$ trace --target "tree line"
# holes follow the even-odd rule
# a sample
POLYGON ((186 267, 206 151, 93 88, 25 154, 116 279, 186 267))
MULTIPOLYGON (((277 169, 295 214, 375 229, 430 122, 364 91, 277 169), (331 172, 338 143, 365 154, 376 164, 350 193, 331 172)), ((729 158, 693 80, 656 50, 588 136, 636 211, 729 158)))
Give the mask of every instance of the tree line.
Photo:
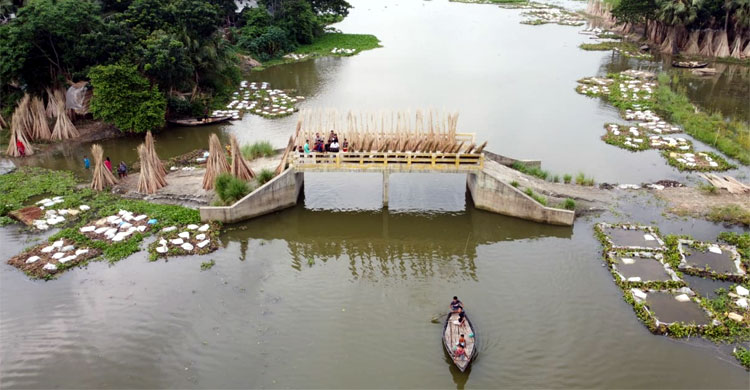
POLYGON ((244 52, 262 60, 274 58, 293 50, 297 45, 310 43, 323 33, 325 25, 346 16, 351 6, 344 0, 258 0, 258 7, 246 7, 239 13, 233 0, 0 0, 0 94, 3 116, 9 117, 17 101, 25 94, 46 98, 46 91, 62 88, 81 80, 90 80, 95 92, 90 109, 94 117, 114 124, 123 131, 143 131, 163 125, 165 115, 195 115, 201 113, 214 97, 232 90, 240 78, 238 54, 244 52))

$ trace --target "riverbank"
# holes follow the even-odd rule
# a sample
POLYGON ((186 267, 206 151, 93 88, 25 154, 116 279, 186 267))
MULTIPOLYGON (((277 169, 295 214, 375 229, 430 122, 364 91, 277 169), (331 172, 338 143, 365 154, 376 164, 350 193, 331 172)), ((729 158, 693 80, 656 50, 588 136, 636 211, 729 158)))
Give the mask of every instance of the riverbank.
POLYGON ((308 60, 324 56, 329 56, 346 57, 356 55, 363 51, 370 50, 381 47, 379 39, 373 35, 365 34, 351 34, 336 32, 327 32, 320 37, 315 39, 313 43, 299 46, 291 53, 286 54, 280 58, 262 62, 260 66, 253 67, 251 71, 260 71, 274 66, 308 60))

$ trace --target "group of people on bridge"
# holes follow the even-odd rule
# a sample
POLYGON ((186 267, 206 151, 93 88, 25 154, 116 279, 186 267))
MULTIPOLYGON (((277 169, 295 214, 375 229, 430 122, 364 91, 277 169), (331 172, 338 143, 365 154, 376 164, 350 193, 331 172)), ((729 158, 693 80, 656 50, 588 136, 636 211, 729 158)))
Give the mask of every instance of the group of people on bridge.
POLYGON ((298 152, 307 155, 312 152, 321 153, 329 153, 347 152, 349 149, 349 142, 345 137, 342 143, 339 143, 338 135, 331 129, 327 141, 318 133, 316 133, 314 143, 312 149, 310 147, 310 139, 306 140, 304 145, 298 147, 298 152))

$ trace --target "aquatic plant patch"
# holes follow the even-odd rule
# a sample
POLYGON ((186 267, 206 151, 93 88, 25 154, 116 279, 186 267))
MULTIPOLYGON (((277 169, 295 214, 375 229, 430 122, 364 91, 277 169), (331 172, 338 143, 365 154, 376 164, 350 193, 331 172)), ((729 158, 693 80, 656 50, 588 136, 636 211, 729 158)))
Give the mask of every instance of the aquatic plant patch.
POLYGON ((637 225, 631 224, 611 224, 600 222, 595 225, 595 232, 605 248, 615 250, 661 251, 665 250, 664 241, 660 238, 656 229, 650 226, 637 225))
POLYGON ((522 13, 522 15, 526 18, 520 22, 521 24, 538 25, 553 23, 560 25, 571 26, 581 26, 586 22, 579 14, 559 8, 548 8, 546 9, 539 9, 522 13))
MULTIPOLYGON (((9 212, 20 208, 30 199, 36 196, 46 195, 49 196, 62 196, 70 194, 74 192, 76 184, 76 180, 71 172, 59 171, 55 171, 34 167, 21 167, 15 171, 4 175, 0 175, 0 216, 6 216, 9 212)), ((13 222, 11 220, 4 218, 0 221, 0 225, 13 222)))
POLYGON ((692 149, 692 142, 684 138, 680 137, 674 137, 659 135, 650 135, 649 138, 649 144, 650 148, 654 149, 667 150, 676 150, 684 152, 691 151, 692 149))
POLYGON ((605 256, 613 274, 617 279, 622 288, 630 288, 635 287, 657 289, 676 288, 685 286, 684 282, 675 272, 668 263, 664 263, 664 257, 662 253, 645 251, 637 252, 622 251, 624 252, 608 251, 605 256))
POLYGON ((57 275, 74 266, 87 262, 87 261, 100 255, 101 251, 95 248, 81 247, 77 246, 72 240, 66 239, 60 239, 50 243, 46 243, 40 244, 8 260, 9 264, 19 269, 32 278, 50 279, 57 275))
POLYGON ((680 262, 678 268, 683 272, 697 276, 708 277, 739 282, 746 280, 747 273, 741 262, 740 256, 735 247, 725 244, 709 243, 701 242, 685 239, 677 239, 677 247, 680 257, 680 262))
POLYGON ((199 255, 210 253, 218 249, 218 226, 207 224, 200 225, 194 224, 190 224, 182 228, 175 226, 166 227, 161 230, 159 238, 149 246, 149 257, 151 261, 172 256, 199 255))
POLYGON ((637 127, 633 126, 620 125, 612 123, 605 124, 606 133, 600 138, 608 144, 632 151, 641 151, 649 149, 650 147, 648 140, 637 127))
POLYGON ((589 77, 578 80, 579 85, 576 87, 576 91, 581 94, 583 94, 592 97, 607 96, 610 92, 610 87, 614 82, 612 79, 599 77, 589 77))
POLYGON ((629 109, 650 109, 654 101, 653 93, 657 86, 655 82, 643 80, 623 73, 618 74, 611 74, 607 76, 614 80, 609 92, 608 99, 611 104, 623 111, 629 109))
POLYGON ((240 115, 247 112, 267 118, 276 118, 290 115, 296 111, 295 104, 299 101, 305 100, 303 96, 292 96, 288 95, 292 90, 271 89, 269 83, 265 82, 250 82, 243 80, 240 84, 239 90, 233 93, 233 100, 227 104, 226 110, 214 110, 213 116, 231 116, 235 119, 239 119, 240 115))
POLYGON ((706 326, 711 325, 714 315, 703 307, 695 293, 686 286, 678 289, 662 290, 642 289, 632 288, 628 291, 633 295, 634 302, 643 304, 653 323, 655 329, 654 333, 665 334, 671 334, 675 337, 684 337, 695 334, 700 334, 706 326))
POLYGON ((143 233, 150 229, 152 225, 156 223, 156 219, 149 219, 146 214, 135 215, 131 212, 126 210, 120 210, 117 214, 108 216, 100 219, 86 226, 79 228, 79 232, 94 240, 102 240, 114 242, 121 242, 136 232, 143 233))
POLYGON ((675 167, 681 171, 725 171, 736 167, 718 154, 711 152, 699 152, 695 153, 687 152, 682 153, 670 151, 663 151, 662 156, 667 159, 668 164, 675 167))

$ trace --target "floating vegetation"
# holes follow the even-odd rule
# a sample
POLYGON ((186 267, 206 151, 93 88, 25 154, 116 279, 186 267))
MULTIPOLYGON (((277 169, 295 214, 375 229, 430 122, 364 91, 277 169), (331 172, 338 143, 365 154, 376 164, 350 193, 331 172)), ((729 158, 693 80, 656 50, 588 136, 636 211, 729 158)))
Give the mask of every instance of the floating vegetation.
POLYGON ((589 77, 578 80, 579 84, 576 89, 577 92, 592 97, 609 95, 610 91, 609 86, 613 84, 614 80, 608 78, 596 77, 589 77))
POLYGON ((568 26, 581 26, 586 22, 579 14, 559 8, 547 8, 545 9, 541 9, 525 12, 521 15, 527 18, 521 21, 520 24, 538 25, 552 23, 568 26))
POLYGON ((163 228, 160 233, 160 237, 153 243, 149 247, 150 258, 153 262, 160 257, 181 256, 198 254, 201 255, 213 252, 218 248, 218 241, 216 238, 218 228, 209 224, 204 224, 200 226, 196 224, 190 224, 183 228, 179 228, 176 226, 171 226, 163 228))
POLYGON ((120 210, 117 214, 108 216, 100 219, 86 226, 79 228, 79 232, 94 240, 101 240, 115 242, 123 241, 136 232, 142 233, 149 229, 151 225, 155 224, 156 220, 150 219, 144 214, 135 216, 132 212, 125 210, 120 210))
POLYGON ((74 242, 68 239, 60 239, 50 244, 46 243, 38 245, 8 260, 9 264, 21 270, 32 278, 50 279, 68 269, 76 265, 87 262, 88 260, 100 255, 101 251, 94 248, 80 248, 76 246, 74 242))
POLYGON ((606 253, 605 257, 609 264, 612 272, 618 279, 620 284, 628 288, 638 287, 639 288, 656 288, 660 289, 669 288, 678 288, 686 285, 679 277, 669 263, 664 262, 664 256, 662 253, 645 251, 639 252, 621 252, 611 251, 606 253))
POLYGON ((649 138, 649 144, 652 149, 670 150, 674 150, 687 151, 692 150, 692 142, 684 138, 680 137, 674 137, 659 135, 650 135, 649 138))
POLYGON ((667 160, 668 164, 675 167, 681 171, 723 171, 737 168, 725 159, 717 154, 712 152, 704 152, 692 153, 688 152, 682 153, 677 152, 663 151, 662 154, 667 160))
POLYGON ((226 105, 227 110, 214 110, 212 116, 231 116, 235 119, 239 119, 242 114, 247 112, 267 118, 276 118, 290 115, 296 111, 295 104, 305 98, 301 96, 289 96, 290 90, 270 89, 270 84, 266 82, 253 82, 249 83, 246 80, 241 82, 239 90, 233 93, 233 100, 226 105))
POLYGON ((647 226, 630 224, 615 224, 599 223, 594 226, 597 235, 606 247, 616 250, 631 250, 662 251, 665 249, 664 242, 659 236, 657 230, 651 226, 647 226))
POLYGON ((698 276, 740 282, 744 281, 747 273, 742 264, 740 255, 735 247, 731 245, 699 242, 686 239, 677 239, 677 249, 680 258, 680 262, 678 268, 685 273, 698 276))
POLYGON ((604 126, 607 131, 601 138, 607 143, 631 151, 641 151, 650 149, 673 150, 686 152, 692 150, 692 142, 684 138, 678 137, 663 136, 658 134, 654 135, 649 134, 652 130, 640 123, 639 127, 624 125, 609 123, 604 126))

